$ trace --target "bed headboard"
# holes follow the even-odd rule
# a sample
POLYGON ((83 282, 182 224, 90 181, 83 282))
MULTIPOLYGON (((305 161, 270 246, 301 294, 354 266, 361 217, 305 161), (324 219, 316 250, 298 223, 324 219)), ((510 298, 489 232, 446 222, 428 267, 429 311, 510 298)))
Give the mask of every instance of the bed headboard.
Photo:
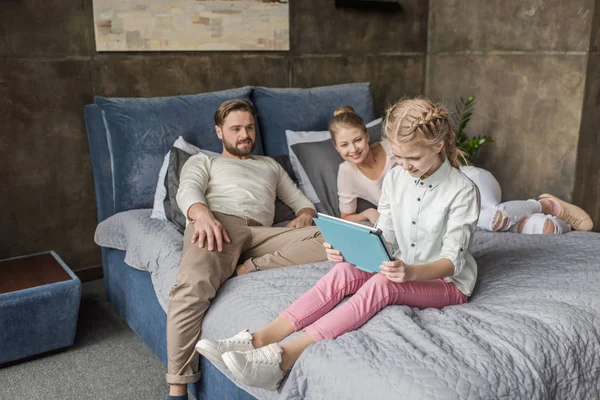
POLYGON ((254 153, 274 156, 287 154, 287 143, 284 129, 318 131, 326 130, 334 109, 346 104, 352 105, 367 123, 375 118, 370 84, 363 82, 303 89, 294 88, 278 89, 259 87, 245 87, 216 92, 179 96, 147 98, 109 98, 97 96, 94 104, 85 106, 84 113, 90 149, 96 194, 98 218, 99 222, 116 213, 128 210, 152 207, 158 174, 165 155, 179 136, 200 148, 218 152, 222 152, 222 144, 215 132, 213 115, 218 106, 225 100, 239 98, 253 101, 258 111, 256 147, 254 153))

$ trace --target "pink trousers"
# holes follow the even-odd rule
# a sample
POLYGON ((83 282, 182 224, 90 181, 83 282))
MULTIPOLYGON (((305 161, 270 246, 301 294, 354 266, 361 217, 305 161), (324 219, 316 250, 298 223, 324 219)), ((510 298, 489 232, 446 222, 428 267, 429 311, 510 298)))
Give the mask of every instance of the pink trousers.
POLYGON ((446 306, 466 303, 469 299, 457 289, 455 285, 442 279, 427 281, 416 281, 404 283, 395 283, 378 273, 369 273, 358 269, 350 263, 343 262, 337 264, 307 292, 280 314, 291 323, 296 331, 306 327, 305 331, 316 341, 336 337, 360 327, 382 309, 391 304, 422 308, 442 308, 446 306), (334 310, 332 310, 344 297, 351 294, 355 294, 347 302, 334 310))

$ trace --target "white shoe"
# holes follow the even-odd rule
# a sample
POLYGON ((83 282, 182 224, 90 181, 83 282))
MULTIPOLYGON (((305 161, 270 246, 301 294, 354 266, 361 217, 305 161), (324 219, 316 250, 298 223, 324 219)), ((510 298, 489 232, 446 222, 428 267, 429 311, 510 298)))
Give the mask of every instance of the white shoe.
POLYGON ((202 339, 196 344, 195 349, 202 355, 213 362, 223 363, 222 354, 230 351, 250 351, 255 349, 252 343, 252 335, 249 330, 245 330, 232 337, 221 340, 216 340, 202 339))
POLYGON ((284 376, 284 372, 280 368, 282 348, 275 343, 255 350, 244 352, 233 351, 224 353, 222 357, 225 364, 235 379, 249 386, 259 387, 270 390, 277 390, 284 376))

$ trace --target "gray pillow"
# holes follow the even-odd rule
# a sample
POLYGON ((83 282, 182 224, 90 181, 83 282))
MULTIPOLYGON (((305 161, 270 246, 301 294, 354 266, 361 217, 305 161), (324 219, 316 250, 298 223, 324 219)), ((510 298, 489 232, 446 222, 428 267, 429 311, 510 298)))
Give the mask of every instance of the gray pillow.
POLYGON ((192 155, 176 147, 171 147, 170 158, 166 176, 165 177, 165 186, 167 190, 167 195, 165 196, 164 205, 165 213, 167 220, 174 224, 178 231, 183 234, 186 226, 186 218, 181 211, 177 204, 176 197, 179 186, 181 169, 185 163, 192 155))
MULTIPOLYGON (((177 230, 183 234, 186 226, 186 219, 176 203, 176 196, 179 186, 181 169, 185 163, 192 155, 176 147, 172 147, 166 176, 165 177, 165 185, 167 192, 164 202, 165 213, 167 220, 173 223, 177 230)), ((277 198, 275 204, 275 213, 273 225, 278 224, 295 219, 295 214, 291 208, 277 198)), ((274 159, 281 164, 286 172, 292 171, 288 156, 281 156, 274 159)), ((291 178, 295 181, 295 177, 292 172, 291 178)))
MULTIPOLYGON (((326 214, 340 217, 339 206, 339 200, 337 186, 337 179, 339 167, 343 160, 339 153, 335 150, 332 139, 322 141, 298 143, 291 146, 292 150, 296 155, 299 161, 306 173, 320 201, 319 207, 319 211, 326 214)), ((372 144, 381 140, 381 124, 377 124, 367 129, 369 136, 369 143, 372 144)), ((357 213, 369 208, 377 208, 365 200, 360 205, 363 209, 357 208, 357 213)))

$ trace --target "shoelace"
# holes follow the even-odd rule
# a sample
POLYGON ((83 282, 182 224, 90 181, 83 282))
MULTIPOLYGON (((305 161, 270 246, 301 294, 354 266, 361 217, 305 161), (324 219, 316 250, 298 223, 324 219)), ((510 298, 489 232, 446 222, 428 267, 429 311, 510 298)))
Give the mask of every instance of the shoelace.
POLYGON ((563 211, 561 211, 557 217, 573 227, 573 228, 577 229, 580 225, 581 221, 577 219, 573 216, 563 211))
POLYGON ((268 347, 264 347, 257 350, 250 352, 250 361, 254 363, 267 364, 274 365, 278 363, 275 357, 273 357, 273 351, 268 347))
POLYGON ((223 340, 222 343, 223 344, 225 345, 234 343, 235 344, 247 344, 251 343, 251 339, 237 339, 231 338, 229 339, 223 340))

